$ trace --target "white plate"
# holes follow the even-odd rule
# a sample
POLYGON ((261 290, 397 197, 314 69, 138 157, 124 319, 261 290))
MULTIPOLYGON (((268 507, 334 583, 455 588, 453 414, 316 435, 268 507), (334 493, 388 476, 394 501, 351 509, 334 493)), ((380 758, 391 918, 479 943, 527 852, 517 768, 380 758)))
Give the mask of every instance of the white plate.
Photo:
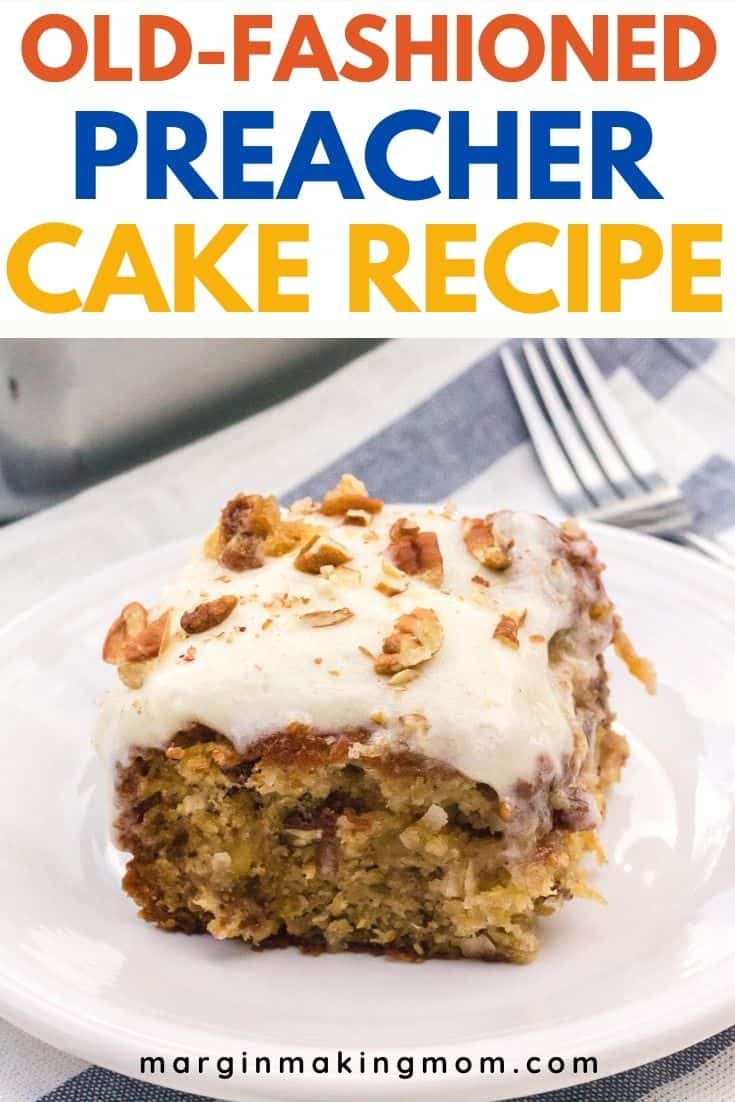
POLYGON ((661 690, 652 700, 612 660, 614 702, 632 743, 632 757, 603 831, 610 862, 596 878, 608 906, 578 900, 544 924, 541 956, 528 968, 455 961, 410 965, 359 955, 308 957, 291 950, 256 954, 236 944, 162 933, 136 919, 133 905, 119 890, 120 858, 109 849, 90 740, 96 700, 111 678, 97 657, 103 632, 125 599, 153 598, 186 553, 181 543, 126 562, 32 610, 0 635, 0 837, 0 1014, 55 1046, 130 1075, 138 1075, 141 1055, 248 1056, 331 1056, 339 1049, 375 1056, 444 1055, 449 1074, 405 1079, 392 1075, 321 1074, 219 1077, 210 1061, 203 1073, 155 1079, 183 1090, 233 1099, 372 1099, 461 1097, 486 1100, 525 1094, 584 1081, 569 1066, 560 1074, 527 1070, 528 1058, 596 1056, 599 1075, 608 1075, 698 1041, 735 1021, 735 667, 735 587, 731 576, 689 552, 618 530, 598 528, 595 533, 609 566, 608 585, 640 650, 656 659, 661 690), (479 1074, 479 1056, 503 1056, 506 1074, 479 1074), (473 1072, 452 1070, 458 1056, 473 1061, 473 1072))

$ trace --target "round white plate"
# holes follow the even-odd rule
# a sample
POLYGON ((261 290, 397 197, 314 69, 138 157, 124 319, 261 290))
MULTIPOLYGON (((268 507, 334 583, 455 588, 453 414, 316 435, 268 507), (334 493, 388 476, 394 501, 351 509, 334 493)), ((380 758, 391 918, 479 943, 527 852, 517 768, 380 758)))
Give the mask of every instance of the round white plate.
POLYGON ((612 659, 614 704, 633 751, 603 832, 609 863, 595 878, 608 906, 577 900, 544 924, 540 958, 527 968, 462 961, 413 965, 359 955, 308 957, 291 950, 252 954, 240 944, 161 933, 136 918, 134 905, 119 891, 120 856, 110 850, 91 739, 96 701, 113 674, 98 661, 101 636, 125 600, 153 598, 187 553, 180 543, 116 566, 30 611, 0 634, 0 885, 0 1014, 49 1043, 134 1077, 139 1075, 141 1056, 164 1056, 168 1074, 149 1079, 192 1092, 231 1099, 377 1099, 461 1097, 488 1101, 583 1082, 570 1063, 574 1057, 596 1057, 599 1076, 611 1074, 695 1042, 735 1022, 735 584, 731 575, 687 551, 622 531, 597 527, 595 534, 609 567, 607 584, 639 649, 656 660, 661 688, 653 700, 612 659), (336 1074, 337 1051, 389 1058, 391 1073, 361 1074, 353 1054, 352 1075, 336 1074), (253 1074, 254 1057, 303 1056, 305 1074, 253 1074), (177 1074, 171 1065, 176 1054, 211 1060, 189 1075, 177 1074), (446 1057, 448 1074, 421 1075, 423 1055, 446 1057), (505 1073, 479 1072, 481 1056, 504 1057, 505 1073), (219 1078, 214 1057, 237 1057, 232 1079, 219 1078), (330 1058, 330 1074, 321 1074, 309 1067, 317 1056, 330 1058), (566 1063, 558 1074, 546 1068, 552 1056, 566 1063), (249 1074, 240 1071, 241 1052, 248 1052, 249 1074))

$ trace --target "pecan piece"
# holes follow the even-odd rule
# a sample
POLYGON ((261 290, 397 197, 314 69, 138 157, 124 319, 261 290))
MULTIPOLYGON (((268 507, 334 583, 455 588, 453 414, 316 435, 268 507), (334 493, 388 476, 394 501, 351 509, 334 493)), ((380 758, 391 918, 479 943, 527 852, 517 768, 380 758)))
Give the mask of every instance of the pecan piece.
POLYGON ((463 536, 466 547, 476 560, 488 568, 496 570, 504 570, 511 564, 510 552, 513 546, 513 541, 500 538, 494 527, 494 517, 492 513, 483 519, 477 518, 463 518, 462 525, 463 536))
POLYGON ((240 494, 230 500, 222 511, 217 529, 206 540, 204 549, 206 556, 216 558, 229 569, 240 572, 262 566, 265 554, 284 554, 298 544, 301 538, 289 527, 277 536, 284 524, 277 501, 273 496, 251 495, 240 494))
POLYGON ((343 523, 350 526, 365 527, 369 526, 372 516, 367 510, 361 509, 348 509, 345 514, 343 523))
POLYGON ((289 553, 301 545, 311 536, 316 534, 315 528, 301 519, 279 521, 271 533, 265 539, 263 550, 266 556, 279 557, 289 553))
POLYGON ((438 652, 443 640, 443 630, 434 610, 417 608, 410 613, 399 616, 394 625, 395 631, 384 639, 382 653, 375 658, 374 665, 376 673, 387 676, 395 675, 426 662, 438 652))
POLYGON ((229 539, 219 553, 218 558, 220 563, 227 568, 235 572, 241 572, 262 567, 264 563, 264 541, 258 536, 239 534, 229 539))
POLYGON ((353 612, 348 608, 342 608, 334 610, 321 610, 308 613, 302 615, 298 618, 310 627, 317 628, 332 626, 345 622, 353 617, 353 612))
POLYGON ((125 606, 120 614, 111 626, 105 638, 102 651, 103 660, 107 663, 118 665, 125 661, 125 650, 130 640, 138 636, 146 627, 148 620, 148 613, 144 606, 138 602, 132 602, 125 606))
POLYGON ((388 561, 383 561, 381 576, 375 585, 375 589, 388 597, 395 596, 403 592, 407 589, 409 584, 408 579, 405 574, 388 561))
POLYGON ((408 668, 400 670, 389 678, 389 684, 396 687, 400 688, 414 680, 419 676, 419 671, 414 668, 408 668))
POLYGON ((360 510, 370 514, 380 513, 384 503, 379 499, 371 498, 364 483, 349 474, 344 474, 340 479, 336 487, 326 493, 321 505, 321 512, 328 516, 345 514, 351 510, 360 510))
POLYGON ((353 559, 348 550, 336 541, 329 537, 316 534, 303 545, 294 562, 296 569, 308 574, 319 574, 323 566, 340 566, 353 559))
POLYGON ((126 662, 143 662, 148 661, 159 656, 163 649, 167 639, 170 610, 168 610, 155 620, 148 623, 142 632, 126 646, 126 662))
POLYGON ((250 495, 240 494, 228 502, 221 514, 220 526, 225 541, 237 535, 254 535, 264 538, 271 534, 281 519, 280 508, 274 496, 250 495))
POLYGON ((127 662, 117 666, 117 673, 120 680, 127 688, 135 690, 140 689, 144 683, 146 674, 146 663, 142 662, 127 662))
POLYGON ((527 613, 524 609, 523 611, 506 614, 502 614, 496 626, 492 637, 507 646, 517 650, 519 646, 518 631, 525 621, 527 613))
POLYGON ((238 598, 233 595, 226 595, 214 600, 200 604, 193 609, 184 613, 180 620, 181 627, 187 635, 202 633, 223 623, 230 615, 238 603, 238 598))
POLYGON ((438 589, 443 583, 443 561, 436 534, 432 532, 422 532, 417 523, 406 518, 399 518, 390 528, 390 541, 387 553, 394 566, 404 573, 413 576, 417 576, 438 589))
POLYGON ((146 609, 139 602, 133 602, 124 608, 109 630, 104 641, 102 655, 105 662, 119 666, 132 663, 145 662, 160 655, 166 637, 170 611, 169 609, 154 621, 149 621, 146 609))

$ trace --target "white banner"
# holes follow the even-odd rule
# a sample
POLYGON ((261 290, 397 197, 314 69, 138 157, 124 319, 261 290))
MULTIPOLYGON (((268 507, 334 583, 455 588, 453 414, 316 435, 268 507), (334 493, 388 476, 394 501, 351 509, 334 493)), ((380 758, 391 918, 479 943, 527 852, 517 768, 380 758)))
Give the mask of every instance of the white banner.
POLYGON ((502 13, 495 2, 376 1, 368 7, 323 0, 305 9, 289 0, 260 4, 190 0, 166 7, 127 1, 47 3, 2 0, 0 19, 3 86, 0 248, 3 255, 0 313, 6 335, 284 335, 391 335, 512 334, 729 333, 735 312, 731 265, 735 168, 728 118, 735 95, 735 8, 725 0, 692 4, 523 0, 502 13))

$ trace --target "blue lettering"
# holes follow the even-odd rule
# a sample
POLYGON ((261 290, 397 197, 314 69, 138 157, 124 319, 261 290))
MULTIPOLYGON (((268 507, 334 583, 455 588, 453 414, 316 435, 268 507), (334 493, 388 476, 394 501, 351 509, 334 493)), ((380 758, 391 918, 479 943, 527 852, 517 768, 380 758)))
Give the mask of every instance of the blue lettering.
POLYGON ((205 123, 199 116, 183 111, 156 111, 147 113, 147 199, 164 199, 168 197, 168 171, 172 173, 193 199, 212 199, 218 197, 191 164, 204 152, 207 142, 207 131, 205 123), (178 129, 183 135, 183 143, 174 149, 168 147, 169 129, 178 129))
POLYGON ((594 199, 611 199, 613 195, 613 171, 618 173, 638 198, 647 199, 659 199, 664 197, 637 165, 651 150, 653 136, 650 124, 644 117, 634 112, 622 111, 594 111, 592 117, 592 190, 594 199), (613 133, 616 128, 626 130, 631 138, 628 145, 623 148, 613 149, 613 133))
POLYGON ((273 199, 273 188, 272 181, 249 181, 244 179, 243 168, 246 164, 272 164, 273 156, 272 146, 249 146, 244 143, 244 132, 248 129, 272 129, 274 122, 273 112, 265 111, 225 111, 223 121, 223 199, 273 199))
POLYGON ((433 176, 415 180, 407 179, 397 174, 388 163, 388 150, 393 139, 399 134, 414 130, 433 134, 440 121, 440 116, 430 112, 421 110, 403 110, 384 117, 373 129, 366 144, 365 161, 368 172, 373 180, 381 190, 397 199, 413 201, 432 198, 440 193, 440 188, 433 176))
POLYGON ((134 122, 127 115, 113 111, 81 111, 76 114, 75 126, 76 131, 75 172, 76 176, 75 191, 76 199, 97 199, 97 168, 121 165, 134 156, 138 143, 138 133, 134 122), (101 129, 111 131, 114 137, 113 145, 106 149, 99 149, 97 142, 98 133, 101 129))
POLYGON ((497 198, 502 199, 517 199, 517 168, 518 150, 517 111, 498 111, 497 116, 497 145, 471 145, 469 141, 469 111, 449 111, 449 199, 467 199, 470 195, 469 170, 472 164, 495 164, 497 168, 497 198))
POLYGON ((309 182, 333 182, 337 184, 344 199, 362 199, 364 196, 331 113, 326 111, 313 111, 309 115, 277 194, 277 199, 295 199, 299 197, 303 184, 309 182), (315 163, 314 158, 321 145, 326 156, 326 163, 315 163))
POLYGON ((579 145, 554 145, 551 140, 551 132, 555 129, 580 129, 580 111, 532 111, 530 115, 530 199, 579 199, 581 191, 579 181, 554 181, 551 177, 552 166, 559 164, 579 164, 580 159, 579 145))

